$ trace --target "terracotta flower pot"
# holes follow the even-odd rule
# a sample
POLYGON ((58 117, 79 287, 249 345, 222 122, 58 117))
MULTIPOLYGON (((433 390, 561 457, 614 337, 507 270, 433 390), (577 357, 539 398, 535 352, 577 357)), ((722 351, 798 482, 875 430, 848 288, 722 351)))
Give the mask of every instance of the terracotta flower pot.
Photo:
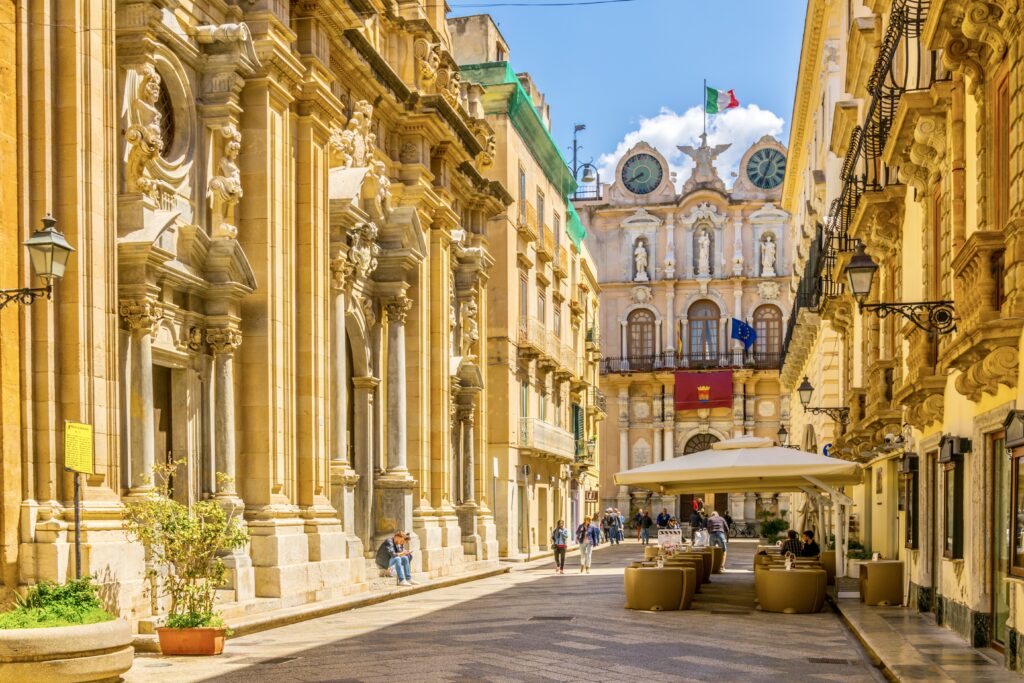
POLYGON ((170 628, 165 627, 157 629, 162 655, 218 655, 223 652, 226 629, 209 627, 183 628, 170 628))

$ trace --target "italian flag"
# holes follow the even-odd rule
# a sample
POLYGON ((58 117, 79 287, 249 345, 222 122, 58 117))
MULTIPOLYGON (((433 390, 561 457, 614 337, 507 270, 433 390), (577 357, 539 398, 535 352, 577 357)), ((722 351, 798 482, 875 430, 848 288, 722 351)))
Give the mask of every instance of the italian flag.
POLYGON ((739 106, 739 102, 736 97, 733 90, 718 90, 710 87, 706 87, 706 112, 709 114, 716 114, 725 110, 739 106))

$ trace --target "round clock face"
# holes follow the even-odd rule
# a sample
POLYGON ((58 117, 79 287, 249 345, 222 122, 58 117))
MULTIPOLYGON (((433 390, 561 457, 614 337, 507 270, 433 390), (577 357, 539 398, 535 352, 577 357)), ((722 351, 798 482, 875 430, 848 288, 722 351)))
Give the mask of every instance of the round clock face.
POLYGON ((748 177, 755 186, 764 190, 770 190, 780 186, 784 179, 786 163, 786 158, 779 150, 772 148, 763 148, 754 152, 747 162, 746 171, 748 177))
POLYGON ((650 154, 640 153, 628 159, 623 166, 621 172, 622 182, 629 191, 635 194, 642 195, 652 192, 660 185, 664 176, 663 168, 657 159, 650 154))

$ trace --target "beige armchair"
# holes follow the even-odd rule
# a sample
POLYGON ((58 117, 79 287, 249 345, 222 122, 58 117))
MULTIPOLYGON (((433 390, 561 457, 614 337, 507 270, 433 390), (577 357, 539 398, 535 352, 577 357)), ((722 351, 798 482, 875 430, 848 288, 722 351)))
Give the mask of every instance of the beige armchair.
POLYGON ((759 571, 755 584, 757 600, 762 611, 777 612, 789 614, 800 613, 814 613, 820 611, 824 605, 827 577, 824 569, 766 569, 759 571))
MULTIPOLYGON (((625 568, 624 582, 627 609, 658 611, 686 609, 689 605, 683 606, 686 593, 688 572, 682 568, 625 568)), ((692 602, 692 588, 690 594, 692 602)))
POLYGON ((897 606, 903 604, 903 575, 904 567, 903 562, 895 561, 878 561, 876 562, 866 562, 860 566, 860 593, 861 601, 868 605, 876 605, 897 606))

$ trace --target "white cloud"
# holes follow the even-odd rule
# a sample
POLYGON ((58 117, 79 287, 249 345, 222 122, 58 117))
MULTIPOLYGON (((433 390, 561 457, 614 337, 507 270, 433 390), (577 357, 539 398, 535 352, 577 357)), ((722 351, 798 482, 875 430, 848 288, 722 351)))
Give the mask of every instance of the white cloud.
MULTIPOLYGON (((664 107, 657 116, 641 119, 638 129, 627 134, 612 153, 600 155, 597 163, 603 182, 613 182, 616 164, 623 155, 638 142, 645 141, 666 157, 672 170, 677 172, 677 190, 690 174, 694 162, 676 148, 681 145, 698 145, 703 126, 701 107, 692 107, 681 115, 664 107)), ((727 186, 731 186, 734 179, 731 174, 737 172, 739 161, 750 145, 766 134, 778 137, 783 128, 783 119, 772 112, 752 104, 728 110, 722 114, 708 117, 708 145, 731 143, 731 147, 718 157, 715 163, 719 174, 727 186)))

